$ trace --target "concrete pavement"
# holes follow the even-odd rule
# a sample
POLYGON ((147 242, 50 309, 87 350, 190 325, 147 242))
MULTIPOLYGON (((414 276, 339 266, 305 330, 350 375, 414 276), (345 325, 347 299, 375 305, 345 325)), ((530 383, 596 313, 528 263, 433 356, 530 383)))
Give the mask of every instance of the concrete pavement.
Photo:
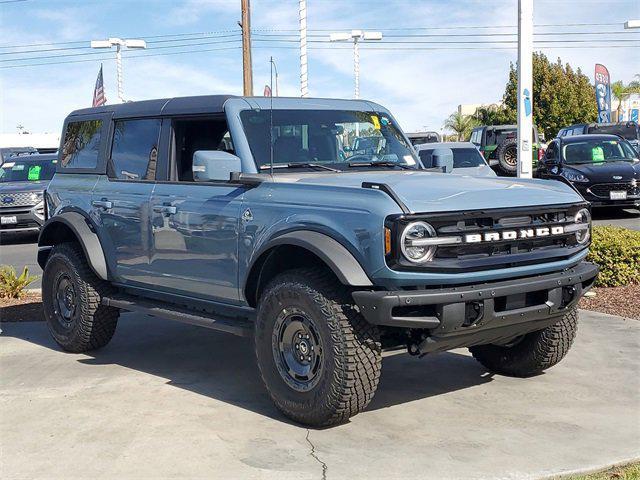
POLYGON ((274 408, 258 377, 250 341, 199 328, 130 314, 123 315, 114 338, 107 347, 90 355, 63 354, 49 337, 44 322, 4 324, 0 342, 0 437, 2 478, 147 478, 302 479, 421 478, 538 478, 576 470, 591 469, 640 457, 640 323, 602 314, 583 312, 577 341, 566 359, 547 373, 525 380, 490 375, 464 349, 419 359, 396 353, 384 359, 381 384, 369 409, 342 426, 323 430, 310 430, 290 423, 274 408))

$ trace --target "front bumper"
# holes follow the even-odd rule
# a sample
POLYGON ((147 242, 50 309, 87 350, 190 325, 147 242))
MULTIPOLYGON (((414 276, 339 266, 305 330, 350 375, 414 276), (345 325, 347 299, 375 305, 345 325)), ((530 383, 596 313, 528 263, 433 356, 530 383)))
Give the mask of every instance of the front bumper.
POLYGON ((44 223, 44 213, 43 208, 40 203, 39 205, 23 207, 14 207, 0 208, 0 217, 16 217, 16 223, 10 223, 0 224, 0 233, 21 232, 38 232, 44 223))
POLYGON ((481 343, 491 343, 502 338, 514 337, 546 326, 575 306, 583 294, 592 286, 598 271, 598 266, 587 262, 582 262, 574 267, 559 272, 503 281, 454 287, 420 290, 384 291, 355 291, 352 295, 362 314, 369 323, 385 326, 414 329, 421 329, 429 331, 420 351, 433 351, 481 343))

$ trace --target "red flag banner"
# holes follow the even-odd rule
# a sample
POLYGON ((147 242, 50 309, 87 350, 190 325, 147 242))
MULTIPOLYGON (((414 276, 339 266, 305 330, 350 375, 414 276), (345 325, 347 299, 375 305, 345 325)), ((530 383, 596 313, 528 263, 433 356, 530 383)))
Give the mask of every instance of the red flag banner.
POLYGON ((263 96, 267 97, 271 97, 272 95, 272 91, 270 86, 269 85, 265 85, 264 89, 263 96))

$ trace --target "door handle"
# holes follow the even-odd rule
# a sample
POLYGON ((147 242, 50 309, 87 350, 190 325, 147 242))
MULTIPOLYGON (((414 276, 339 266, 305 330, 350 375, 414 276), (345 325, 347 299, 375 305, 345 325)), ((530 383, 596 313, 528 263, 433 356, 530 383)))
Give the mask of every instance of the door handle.
POLYGON ((108 199, 102 199, 100 200, 96 200, 92 201, 92 206, 99 208, 101 208, 107 210, 112 208, 113 206, 112 202, 107 200, 108 199))
POLYGON ((175 206, 167 205, 154 205, 153 207, 153 211, 157 213, 167 214, 168 215, 172 215, 177 213, 177 209, 175 206))

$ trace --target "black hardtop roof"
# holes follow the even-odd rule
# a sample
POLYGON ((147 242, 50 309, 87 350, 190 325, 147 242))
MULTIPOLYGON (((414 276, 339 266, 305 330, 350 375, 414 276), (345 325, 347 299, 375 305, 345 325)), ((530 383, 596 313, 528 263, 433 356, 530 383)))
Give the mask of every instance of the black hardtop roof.
POLYGON ((587 140, 620 140, 621 137, 611 134, 584 134, 580 135, 575 135, 564 137, 560 137, 561 143, 574 143, 587 140))
POLYGON ((229 98, 237 98, 232 95, 205 95, 201 96, 179 97, 129 102, 120 104, 112 104, 96 107, 81 109, 71 112, 70 117, 82 115, 92 115, 109 113, 113 113, 115 118, 122 117, 137 117, 180 114, 222 113, 224 104, 229 98))

